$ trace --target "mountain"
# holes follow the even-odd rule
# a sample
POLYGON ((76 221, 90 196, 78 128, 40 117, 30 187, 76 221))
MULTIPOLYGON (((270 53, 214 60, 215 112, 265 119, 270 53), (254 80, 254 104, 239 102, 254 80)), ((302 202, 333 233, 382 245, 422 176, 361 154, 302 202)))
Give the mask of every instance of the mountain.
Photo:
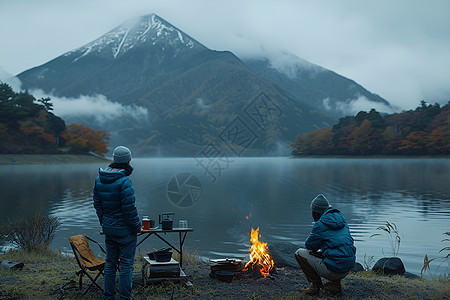
POLYGON ((138 94, 145 94, 171 78, 171 73, 189 63, 188 57, 209 50, 187 35, 157 16, 153 14, 132 20, 119 26, 92 42, 72 51, 68 52, 41 66, 26 71, 18 76, 27 87, 39 88, 47 92, 54 91, 57 96, 76 97, 82 94, 86 95, 103 94, 113 101, 124 102, 123 97, 129 93, 138 94))
POLYGON ((82 95, 105 95, 108 100, 125 105, 134 105, 147 108, 148 118, 144 121, 128 117, 114 118, 99 125, 90 117, 74 116, 66 120, 84 124, 91 127, 106 129, 112 133, 111 144, 127 144, 139 155, 173 155, 196 156, 210 146, 230 155, 270 155, 289 152, 288 144, 299 134, 334 124, 336 120, 312 103, 309 98, 296 96, 294 89, 290 91, 266 78, 230 52, 211 50, 155 14, 150 14, 123 24, 90 43, 60 56, 42 65, 18 74, 24 88, 41 90, 52 95, 77 98, 82 95))
POLYGON ((266 57, 258 58, 247 58, 243 60, 255 73, 270 82, 277 85, 294 96, 297 100, 307 102, 319 111, 323 111, 337 118, 343 117, 358 112, 353 106, 359 101, 364 101, 369 105, 377 105, 377 107, 383 107, 390 108, 389 102, 379 96, 368 91, 360 85, 351 80, 324 68, 306 61, 289 53, 280 53, 276 59, 270 59, 266 57))

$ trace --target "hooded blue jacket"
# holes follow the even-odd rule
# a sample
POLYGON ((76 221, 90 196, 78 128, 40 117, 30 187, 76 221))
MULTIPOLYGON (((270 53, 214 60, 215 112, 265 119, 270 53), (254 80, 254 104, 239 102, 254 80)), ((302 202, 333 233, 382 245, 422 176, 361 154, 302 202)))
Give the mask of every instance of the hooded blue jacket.
POLYGON ((323 261, 327 268, 332 271, 338 273, 344 273, 352 269, 355 263, 356 257, 355 258, 356 250, 353 244, 353 239, 350 234, 348 224, 338 209, 330 208, 324 212, 320 219, 315 223, 310 234, 305 242, 306 249, 316 251, 320 249, 323 251, 324 260, 323 261))
POLYGON ((108 235, 123 236, 140 232, 141 228, 141 222, 135 204, 134 190, 125 170, 113 169, 104 170, 99 168, 99 175, 96 179, 93 191, 94 206, 104 233, 108 235))

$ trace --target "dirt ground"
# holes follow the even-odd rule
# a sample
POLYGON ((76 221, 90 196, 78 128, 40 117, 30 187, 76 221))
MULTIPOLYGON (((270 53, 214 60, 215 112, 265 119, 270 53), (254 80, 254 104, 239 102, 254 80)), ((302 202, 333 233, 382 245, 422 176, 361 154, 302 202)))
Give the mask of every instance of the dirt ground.
MULTIPOLYGON (((343 295, 336 297, 322 290, 318 297, 310 297, 299 292, 299 289, 310 286, 300 269, 291 267, 277 268, 277 273, 267 278, 242 278, 236 277, 229 283, 210 278, 210 264, 202 262, 188 265, 184 267, 187 277, 187 284, 181 284, 169 282, 164 282, 157 284, 144 285, 139 266, 134 273, 133 299, 140 299, 318 299, 406 299, 450 299, 450 282, 429 281, 420 279, 410 279, 400 276, 391 277, 378 275, 372 272, 362 272, 350 274, 342 281, 343 295)), ((79 299, 79 293, 77 287, 71 291, 69 289, 61 299, 79 299)), ((92 293, 88 298, 101 299, 103 295, 99 292, 92 293)))
MULTIPOLYGON (((206 262, 191 262, 183 268, 187 276, 187 284, 164 282, 156 284, 144 285, 141 274, 142 262, 137 260, 133 277, 133 299, 279 299, 414 299, 450 299, 450 281, 411 279, 400 276, 383 276, 370 272, 351 273, 342 281, 343 289, 343 295, 336 297, 322 291, 318 297, 309 297, 299 292, 300 288, 310 286, 300 269, 291 267, 277 268, 277 273, 267 278, 235 278, 230 284, 210 277, 210 264, 206 262)), ((29 263, 20 271, 13 272, 6 270, 0 270, 0 299, 103 299, 102 291, 91 289, 84 297, 78 287, 78 279, 75 273, 77 267, 73 259, 67 259, 56 259, 50 262, 29 263)), ((84 290, 89 282, 87 278, 83 280, 84 290)), ((102 286, 102 278, 98 283, 102 286)))

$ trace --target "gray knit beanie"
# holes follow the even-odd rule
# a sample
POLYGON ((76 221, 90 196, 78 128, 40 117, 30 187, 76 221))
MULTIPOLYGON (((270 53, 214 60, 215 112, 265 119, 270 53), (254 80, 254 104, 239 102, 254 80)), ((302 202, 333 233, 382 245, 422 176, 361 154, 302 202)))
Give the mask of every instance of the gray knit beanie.
POLYGON ((126 163, 130 161, 131 161, 131 152, 127 147, 123 146, 119 146, 117 147, 116 147, 113 153, 113 157, 114 163, 126 163))
POLYGON ((319 195, 315 197, 312 201, 310 206, 313 212, 314 212, 322 214, 326 210, 331 207, 327 199, 323 194, 319 194, 319 195))

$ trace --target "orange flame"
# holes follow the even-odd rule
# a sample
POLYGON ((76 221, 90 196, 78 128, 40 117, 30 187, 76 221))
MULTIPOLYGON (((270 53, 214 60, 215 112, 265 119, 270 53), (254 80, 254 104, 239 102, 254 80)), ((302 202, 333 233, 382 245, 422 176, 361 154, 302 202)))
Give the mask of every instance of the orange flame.
POLYGON ((260 237, 259 232, 259 227, 255 230, 252 228, 250 241, 253 243, 250 249, 250 261, 245 265, 244 270, 248 270, 248 266, 255 266, 255 265, 259 266, 260 273, 266 278, 274 267, 274 263, 271 256, 268 253, 267 247, 267 243, 260 242, 258 237, 260 237))

